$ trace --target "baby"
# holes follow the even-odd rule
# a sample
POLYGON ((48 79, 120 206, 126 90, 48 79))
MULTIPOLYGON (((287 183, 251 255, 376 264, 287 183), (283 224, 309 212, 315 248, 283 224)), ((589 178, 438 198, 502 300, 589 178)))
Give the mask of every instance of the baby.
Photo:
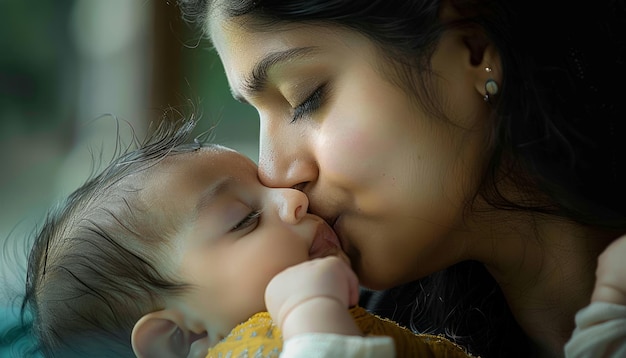
POLYGON ((187 141, 195 123, 191 121, 164 122, 138 149, 120 156, 103 171, 70 195, 64 205, 48 216, 30 252, 24 307, 33 314, 32 330, 44 356, 165 357, 226 356, 243 347, 263 329, 262 356, 304 356, 323 353, 321 342, 326 342, 328 355, 359 356, 361 351, 373 356, 394 356, 404 350, 411 353, 426 352, 432 356, 443 351, 449 357, 468 357, 461 348, 440 337, 413 334, 409 331, 358 309, 358 281, 336 235, 323 219, 307 212, 308 200, 304 193, 291 188, 268 188, 259 182, 255 162, 229 148, 187 141), (399 342, 410 341, 412 345, 399 348, 399 342), (328 342, 343 342, 334 346, 328 342))

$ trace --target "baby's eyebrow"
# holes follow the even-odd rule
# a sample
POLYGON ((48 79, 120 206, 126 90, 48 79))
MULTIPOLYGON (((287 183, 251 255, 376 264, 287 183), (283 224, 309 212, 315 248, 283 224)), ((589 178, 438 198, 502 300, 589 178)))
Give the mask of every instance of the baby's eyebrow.
POLYGON ((196 212, 198 213, 210 206, 220 194, 228 191, 237 181, 234 177, 230 176, 225 176, 215 181, 208 189, 206 189, 200 196, 196 205, 196 212))
MULTIPOLYGON (((308 47, 299 47, 277 52, 272 52, 268 54, 256 63, 249 76, 245 77, 242 82, 242 86, 243 90, 247 96, 253 96, 263 91, 267 84, 269 71, 274 67, 285 63, 305 57, 318 49, 316 46, 310 46, 308 47)), ((243 95, 231 89, 234 98, 238 101, 243 103, 247 103, 243 95)))

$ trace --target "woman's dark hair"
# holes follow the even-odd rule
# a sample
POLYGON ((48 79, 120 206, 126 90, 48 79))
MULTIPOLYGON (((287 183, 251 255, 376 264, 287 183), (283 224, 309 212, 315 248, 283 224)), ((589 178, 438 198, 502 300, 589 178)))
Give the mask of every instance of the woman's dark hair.
POLYGON ((148 221, 150 210, 142 199, 143 180, 161 160, 172 155, 195 151, 203 145, 198 141, 186 144, 195 126, 195 120, 163 120, 144 141, 137 141, 121 153, 99 174, 93 177, 75 191, 60 205, 49 212, 33 243, 28 260, 25 296, 21 308, 22 324, 7 335, 17 342, 21 335, 31 335, 35 342, 24 354, 52 357, 134 357, 130 339, 132 330, 137 320, 145 314, 162 307, 165 299, 186 292, 188 285, 178 281, 173 273, 165 271, 158 263, 167 262, 168 238, 176 232, 176 223, 148 221))
MULTIPOLYGON (((494 207, 512 210, 523 210, 567 218, 586 225, 623 232, 626 228, 626 184, 623 142, 626 118, 622 87, 626 81, 625 33, 626 29, 626 7, 623 0, 602 0, 592 4, 567 1, 449 0, 464 18, 453 23, 441 23, 439 17, 441 0, 256 0, 252 1, 178 0, 184 17, 205 27, 211 13, 218 11, 228 17, 247 15, 245 25, 256 31, 266 31, 273 25, 305 22, 337 25, 353 29, 367 36, 384 50, 404 71, 405 84, 425 104, 437 104, 429 97, 428 80, 430 58, 441 34, 451 26, 479 26, 499 51, 503 81, 500 92, 494 102, 494 154, 485 173, 481 193, 494 207), (498 187, 504 173, 519 186, 541 194, 547 201, 514 202, 504 197, 498 187), (410 82, 416 72, 420 74, 416 83, 410 82)), ((429 328, 448 335, 485 357, 525 355, 522 333, 512 317, 497 285, 480 263, 465 262, 399 290, 404 292, 418 287, 416 297, 421 315, 412 321, 418 330, 429 328)))

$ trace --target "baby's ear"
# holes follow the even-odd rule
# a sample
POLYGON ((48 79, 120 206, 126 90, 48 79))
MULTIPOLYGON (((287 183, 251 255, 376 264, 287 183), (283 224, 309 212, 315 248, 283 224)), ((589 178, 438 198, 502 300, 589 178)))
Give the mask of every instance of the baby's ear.
POLYGON ((190 335, 183 326, 178 323, 179 319, 175 313, 167 309, 146 314, 137 321, 132 331, 131 340, 133 350, 136 356, 140 358, 151 358, 155 357, 172 358, 178 358, 187 357, 191 346, 190 335))

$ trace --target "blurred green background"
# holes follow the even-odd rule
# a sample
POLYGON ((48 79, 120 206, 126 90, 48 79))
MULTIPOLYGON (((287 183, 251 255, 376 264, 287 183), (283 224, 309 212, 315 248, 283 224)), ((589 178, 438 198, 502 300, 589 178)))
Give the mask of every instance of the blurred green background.
MULTIPOLYGON (((238 149, 256 160, 258 155, 258 119, 253 109, 235 102, 230 96, 222 67, 207 41, 202 39, 199 26, 184 22, 174 0, 50 0, 44 1, 0 0, 0 242, 2 246, 0 261, 2 291, 0 297, 5 307, 12 304, 22 288, 26 253, 34 228, 43 220, 46 210, 82 183, 94 168, 101 168, 110 158, 115 148, 118 131, 116 124, 121 123, 119 134, 126 139, 133 128, 140 138, 150 124, 162 120, 167 112, 169 116, 202 114, 198 133, 216 125, 214 141, 238 149)), ((9 322, 1 316, 10 314, 0 312, 0 322, 9 322)))

